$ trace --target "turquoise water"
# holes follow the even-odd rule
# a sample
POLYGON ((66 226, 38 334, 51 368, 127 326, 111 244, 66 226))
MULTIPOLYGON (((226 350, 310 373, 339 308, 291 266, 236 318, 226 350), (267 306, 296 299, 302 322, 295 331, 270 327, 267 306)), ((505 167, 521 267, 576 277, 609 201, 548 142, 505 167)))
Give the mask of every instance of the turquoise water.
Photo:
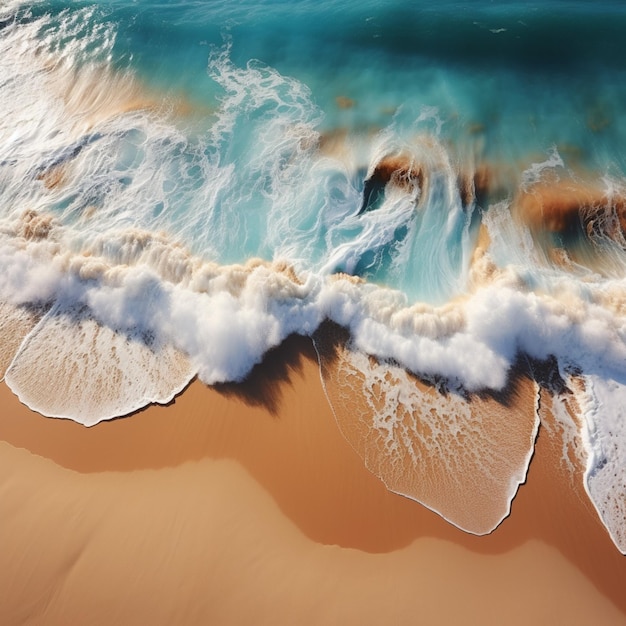
POLYGON ((25 403, 46 415, 72 418, 87 424, 129 413, 150 402, 167 402, 196 375, 207 384, 243 379, 265 354, 292 333, 313 336, 326 319, 348 329, 353 355, 367 354, 463 393, 503 389, 519 355, 541 361, 554 357, 563 376, 587 376, 586 420, 578 435, 585 442, 586 486, 618 545, 626 546, 623 527, 626 445, 620 408, 626 381, 626 292, 624 288, 626 208, 626 37, 626 6, 609 2, 335 2, 81 1, 67 2, 9 0, 0 9, 0 277, 6 381, 25 403))
POLYGON ((121 204, 135 205, 126 223, 150 230, 162 227, 203 257, 229 264, 255 255, 267 260, 287 255, 324 272, 339 270, 403 290, 411 301, 424 300, 439 304, 462 290, 475 206, 461 213, 460 199, 448 189, 451 175, 478 160, 524 169, 557 147, 566 167, 586 168, 600 175, 622 175, 624 128, 619 104, 625 100, 622 25, 626 25, 625 9, 593 3, 443 3, 434 7, 411 3, 289 3, 137 2, 71 3, 42 2, 5 8, 5 30, 17 38, 21 22, 49 53, 74 66, 100 65, 115 73, 131 74, 157 100, 183 99, 198 113, 193 119, 173 120, 177 137, 151 137, 151 130, 126 128, 100 152, 101 137, 93 133, 78 139, 106 159, 100 182, 79 198, 63 196, 53 209, 67 217, 80 210, 80 202, 100 203, 113 186, 121 204), (420 160, 441 158, 414 138, 427 134, 448 150, 449 172, 435 172, 423 221, 407 208, 383 228, 372 216, 353 220, 374 150, 410 148, 420 160), (321 163, 313 149, 319 138, 341 133, 351 152, 344 161, 321 163), (160 189, 143 189, 139 199, 135 182, 160 159, 160 189), (445 232, 445 251, 432 244, 432 233, 445 232))

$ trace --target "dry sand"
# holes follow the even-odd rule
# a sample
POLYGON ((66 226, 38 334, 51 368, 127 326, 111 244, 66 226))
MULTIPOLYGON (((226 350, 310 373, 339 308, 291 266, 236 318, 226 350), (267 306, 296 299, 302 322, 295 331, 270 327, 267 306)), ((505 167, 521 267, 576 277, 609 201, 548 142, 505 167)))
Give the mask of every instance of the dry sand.
POLYGON ((209 389, 195 382, 168 407, 156 407, 88 429, 69 421, 47 419, 24 408, 4 385, 0 391, 0 624, 116 624, 226 624, 529 624, 626 624, 626 560, 613 545, 580 487, 572 484, 556 460, 559 452, 541 429, 527 484, 521 486, 510 515, 492 535, 478 538, 461 532, 422 506, 387 491, 342 438, 324 396, 313 351, 307 340, 294 340, 268 357, 246 384, 209 389))

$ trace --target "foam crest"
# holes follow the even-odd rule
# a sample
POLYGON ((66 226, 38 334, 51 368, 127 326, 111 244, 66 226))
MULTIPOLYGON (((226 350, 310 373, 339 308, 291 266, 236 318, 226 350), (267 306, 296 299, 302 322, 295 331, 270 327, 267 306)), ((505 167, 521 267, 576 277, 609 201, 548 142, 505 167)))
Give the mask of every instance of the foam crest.
POLYGON ((28 241, 6 236, 0 237, 0 260, 3 270, 0 274, 0 299, 15 305, 43 304, 54 300, 62 289, 62 285, 68 280, 64 270, 63 255, 60 247, 57 243, 48 241, 28 241))
POLYGON ((143 329, 172 344, 189 356, 200 378, 208 384, 243 379, 268 350, 282 342, 292 332, 307 333, 320 323, 320 313, 310 292, 315 291, 315 283, 298 284, 281 272, 263 263, 251 263, 246 266, 205 267, 200 263, 189 279, 190 288, 183 284, 177 285, 166 283, 143 265, 116 272, 114 280, 86 293, 86 301, 91 311, 101 323, 116 329, 143 329))
MULTIPOLYGON (((112 405, 123 415, 149 402, 160 402, 172 395, 146 383, 146 393, 132 400, 131 382, 144 373, 150 380, 152 368, 147 357, 153 355, 157 366, 162 351, 181 351, 189 360, 189 371, 209 384, 242 379, 267 351, 295 332, 308 334, 318 326, 323 315, 316 301, 321 285, 311 274, 300 278, 288 264, 251 261, 244 265, 220 266, 182 252, 180 246, 164 238, 130 231, 111 241, 117 258, 124 249, 124 265, 114 263, 105 256, 70 252, 57 243, 45 239, 32 241, 20 238, 17 226, 11 236, 6 235, 0 250, 7 270, 0 281, 0 295, 15 305, 55 303, 57 313, 46 316, 35 333, 42 338, 44 354, 51 342, 62 339, 68 345, 72 324, 76 325, 79 337, 75 351, 88 352, 88 344, 97 334, 99 346, 105 336, 118 343, 125 337, 137 338, 134 348, 146 362, 124 378, 129 387, 115 405, 102 404, 103 415, 90 415, 92 420, 111 417, 112 405)), ((46 405, 23 388, 25 372, 40 348, 32 333, 16 359, 10 377, 26 403, 43 412, 46 405), (15 368, 19 362, 21 370, 18 378, 15 368)), ((78 402, 73 410, 69 395, 65 408, 54 408, 53 414, 74 415, 79 421, 86 408, 78 402)), ((95 363, 109 359, 106 350, 82 358, 97 370, 95 363)), ((37 367, 38 376, 47 368, 57 369, 62 366, 42 358, 37 367)), ((80 372, 84 377, 89 369, 86 364, 80 372)), ((179 381, 174 377, 174 389, 180 388, 179 381)), ((137 363, 141 358, 135 355, 130 361, 137 363)))
POLYGON ((100 272, 101 262, 96 259, 99 257, 106 258, 117 265, 124 266, 139 266, 143 265, 152 269, 163 280, 173 283, 188 281, 197 262, 183 245, 175 241, 171 241, 164 233, 155 233, 143 230, 130 229, 108 234, 97 238, 86 250, 89 257, 95 257, 92 262, 84 258, 79 258, 80 271, 85 279, 92 272, 94 279, 100 272))

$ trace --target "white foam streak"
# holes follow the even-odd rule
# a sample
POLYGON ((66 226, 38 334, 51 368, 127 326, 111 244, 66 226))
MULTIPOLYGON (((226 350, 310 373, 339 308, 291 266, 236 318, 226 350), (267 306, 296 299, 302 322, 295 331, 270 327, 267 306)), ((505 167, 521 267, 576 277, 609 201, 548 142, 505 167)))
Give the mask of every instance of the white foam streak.
POLYGON ((619 381, 605 375, 604 377, 594 375, 584 377, 587 390, 587 405, 583 407, 584 424, 583 437, 587 458, 584 480, 585 488, 599 515, 619 550, 626 555, 626 384, 623 377, 619 381))
POLYGON ((554 171, 564 167, 564 163, 555 145, 553 146, 550 151, 547 159, 541 162, 532 163, 522 174, 522 188, 527 189, 542 179, 545 171, 554 171))

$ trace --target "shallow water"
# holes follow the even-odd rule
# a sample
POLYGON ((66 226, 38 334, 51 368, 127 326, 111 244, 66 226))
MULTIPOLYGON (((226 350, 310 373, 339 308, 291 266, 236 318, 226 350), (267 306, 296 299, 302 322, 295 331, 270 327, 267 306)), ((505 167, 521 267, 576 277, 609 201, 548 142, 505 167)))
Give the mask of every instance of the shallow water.
MULTIPOLYGON (((625 292, 626 202, 624 39, 626 7, 608 2, 479 3, 337 2, 27 2, 11 0, 0 8, 0 288, 6 381, 23 402, 47 416, 72 418, 88 425, 133 411, 150 402, 167 402, 196 375, 207 384, 243 379, 267 351, 294 333, 313 336, 327 320, 347 330, 342 356, 365 382, 365 422, 385 438, 385 446, 365 446, 362 455, 393 490, 385 470, 398 447, 412 451, 412 438, 436 428, 416 408, 395 421, 386 403, 391 389, 403 407, 428 404, 412 377, 449 395, 438 411, 480 417, 475 394, 502 394, 511 386, 513 365, 553 362, 562 395, 579 391, 582 423, 573 427, 584 449, 586 488, 618 547, 626 551, 626 441, 620 399, 626 391, 625 292)), ((499 523, 527 470, 538 422, 526 416, 516 439, 517 462, 493 469, 487 461, 493 440, 489 426, 456 458, 460 467, 479 466, 503 487, 492 523, 462 521, 416 489, 409 494, 471 532, 487 532, 499 523)), ((420 443, 431 459, 447 436, 457 437, 458 420, 444 420, 448 432, 420 443)), ((337 385, 337 370, 321 367, 329 390, 337 385)))

